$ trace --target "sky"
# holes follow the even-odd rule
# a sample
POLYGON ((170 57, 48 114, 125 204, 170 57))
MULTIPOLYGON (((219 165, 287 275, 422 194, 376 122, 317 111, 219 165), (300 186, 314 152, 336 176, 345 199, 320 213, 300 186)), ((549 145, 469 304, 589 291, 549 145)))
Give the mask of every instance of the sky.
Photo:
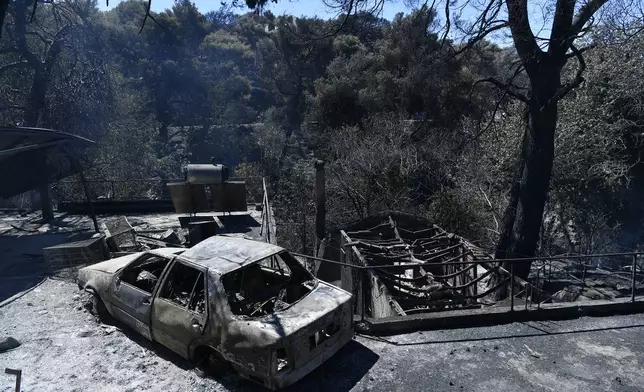
MULTIPOLYGON (((337 11, 326 6, 322 0, 280 0, 276 3, 269 2, 265 9, 270 11, 277 15, 287 14, 296 16, 317 17, 327 19, 337 17, 337 11)), ((533 0, 529 5, 531 25, 534 33, 539 36, 548 36, 550 31, 549 26, 544 26, 544 20, 540 5, 546 3, 550 0, 533 0)), ((408 13, 412 11, 405 5, 403 0, 386 0, 380 16, 390 20, 399 12, 408 13)), ((202 14, 220 8, 222 0, 192 0, 202 14)), ((511 45, 511 39, 506 32, 498 32, 486 38, 502 46, 511 45)), ((152 11, 159 12, 172 7, 174 0, 152 0, 152 11)), ((479 12, 466 7, 461 16, 467 20, 474 20, 479 12)), ((110 7, 106 7, 104 0, 99 0, 98 5, 101 10, 111 9, 118 4, 121 0, 109 0, 110 7)), ((239 13, 249 12, 248 7, 238 8, 239 13)), ((455 38, 451 33, 450 37, 455 38)), ((243 0, 238 1, 243 4, 243 0)), ((233 0, 224 0, 229 2, 233 0)))
MULTIPOLYGON (((277 15, 286 14, 297 16, 304 16, 311 17, 316 16, 327 19, 336 17, 337 13, 336 11, 325 6, 322 0, 281 0, 276 4, 271 2, 265 9, 269 10, 277 15)), ((391 20, 399 12, 409 12, 402 0, 395 1, 386 1, 382 13, 382 17, 391 20)), ((201 13, 203 13, 220 8, 221 0, 192 0, 195 4, 201 13)), ((172 7, 174 0, 152 0, 152 10, 158 12, 172 7)), ((110 9, 117 5, 121 1, 117 0, 110 0, 110 6, 106 7, 104 1, 99 0, 99 8, 103 10, 110 9)), ((249 9, 240 9, 240 12, 247 12, 249 9)))

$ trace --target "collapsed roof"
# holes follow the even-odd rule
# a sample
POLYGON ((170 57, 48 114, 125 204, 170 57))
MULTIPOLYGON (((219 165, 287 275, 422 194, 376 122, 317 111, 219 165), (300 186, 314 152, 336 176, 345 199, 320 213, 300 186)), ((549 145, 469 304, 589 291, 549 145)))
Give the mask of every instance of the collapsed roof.
POLYGON ((495 288, 487 287, 494 270, 486 261, 492 262, 492 257, 483 250, 460 236, 447 232, 424 218, 398 212, 384 212, 345 226, 342 230, 335 231, 324 246, 323 257, 353 265, 368 267, 363 278, 361 270, 345 268, 340 271, 340 276, 333 276, 333 265, 320 265, 317 272, 320 278, 335 282, 356 295, 357 313, 364 305, 367 314, 374 318, 407 315, 441 310, 480 307, 495 288), (485 265, 476 265, 474 261, 483 261, 485 265), (360 287, 364 277, 365 287, 360 287))
POLYGON ((47 129, 16 127, 0 127, 0 181, 0 197, 4 198, 13 196, 36 188, 48 182, 56 181, 76 173, 80 170, 80 166, 76 164, 83 149, 95 143, 93 141, 74 135, 47 129))

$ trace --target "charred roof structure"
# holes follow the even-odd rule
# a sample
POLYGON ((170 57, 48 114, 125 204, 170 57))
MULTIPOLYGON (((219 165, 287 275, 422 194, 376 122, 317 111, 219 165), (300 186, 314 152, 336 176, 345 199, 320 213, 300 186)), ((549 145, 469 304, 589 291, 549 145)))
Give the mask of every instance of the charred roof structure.
POLYGON ((317 264, 318 277, 335 282, 356 295, 356 313, 361 315, 363 308, 368 316, 376 318, 392 316, 403 316, 411 314, 441 310, 473 308, 481 306, 480 300, 493 291, 486 289, 487 281, 493 270, 468 262, 492 259, 484 251, 460 236, 447 232, 423 218, 396 212, 388 212, 369 217, 333 232, 323 245, 321 256, 351 265, 376 268, 360 269, 322 263, 317 264))
POLYGON ((0 182, 4 184, 0 188, 0 197, 10 197, 71 175, 78 172, 80 168, 78 162, 82 150, 94 144, 94 142, 78 136, 47 129, 16 127, 0 127, 0 165, 2 169, 0 173, 0 182))

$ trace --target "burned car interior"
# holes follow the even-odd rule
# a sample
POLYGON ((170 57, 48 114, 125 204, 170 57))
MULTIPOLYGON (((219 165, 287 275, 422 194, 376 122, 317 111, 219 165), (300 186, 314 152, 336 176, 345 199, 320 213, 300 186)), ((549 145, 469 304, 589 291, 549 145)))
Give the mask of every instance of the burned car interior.
POLYGON ((148 293, 152 293, 163 271, 171 259, 154 255, 147 255, 124 269, 120 277, 120 280, 148 293))
POLYGON ((302 265, 287 252, 280 252, 251 265, 229 273, 222 277, 222 282, 232 313, 239 316, 252 317, 261 317, 286 308, 308 294, 315 287, 315 281, 302 265))
POLYGON ((205 296, 204 273, 194 268, 178 262, 172 266, 165 284, 160 292, 159 296, 168 300, 182 307, 186 307, 190 310, 200 313, 204 313, 205 309, 205 296))

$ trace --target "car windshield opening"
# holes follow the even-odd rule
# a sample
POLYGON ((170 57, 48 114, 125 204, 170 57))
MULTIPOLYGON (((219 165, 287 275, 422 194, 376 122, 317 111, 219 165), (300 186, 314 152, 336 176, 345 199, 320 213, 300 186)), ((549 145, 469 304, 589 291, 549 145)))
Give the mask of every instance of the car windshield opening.
POLYGON ((296 302, 308 294, 315 285, 315 280, 307 270, 291 255, 287 252, 282 252, 261 260, 241 269, 228 273, 221 278, 231 310, 235 315, 251 317, 261 317, 283 309, 296 302))

